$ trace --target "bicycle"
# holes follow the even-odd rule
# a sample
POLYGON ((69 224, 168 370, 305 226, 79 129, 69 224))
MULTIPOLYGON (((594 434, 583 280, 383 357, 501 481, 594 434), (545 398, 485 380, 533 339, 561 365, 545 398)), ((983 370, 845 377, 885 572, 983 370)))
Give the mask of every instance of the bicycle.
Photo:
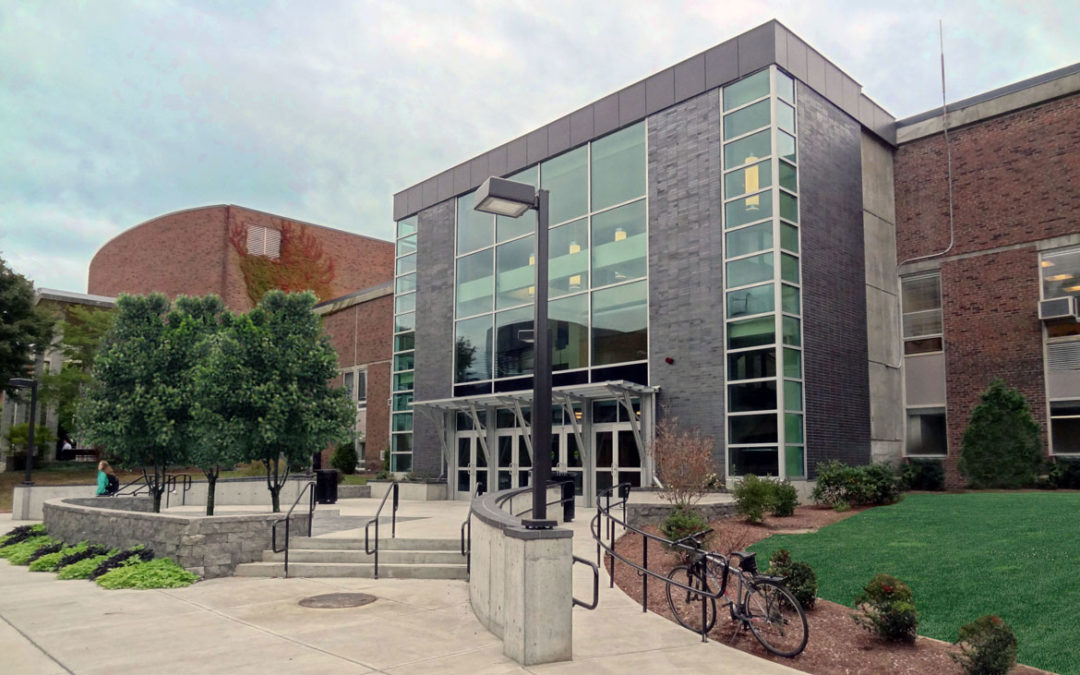
POLYGON ((738 568, 733 567, 728 557, 703 550, 701 538, 713 530, 707 529, 675 541, 671 545, 694 550, 689 564, 679 565, 670 571, 666 588, 668 602, 675 619, 683 626, 704 636, 715 626, 717 615, 717 600, 723 598, 721 607, 728 606, 732 622, 739 622, 743 630, 749 629, 766 650, 779 656, 794 657, 803 651, 808 641, 808 626, 804 611, 797 599, 782 585, 783 578, 758 574, 755 554, 742 551, 732 552, 729 556, 738 560, 738 568), (734 597, 728 594, 729 575, 734 575, 739 580, 734 597))

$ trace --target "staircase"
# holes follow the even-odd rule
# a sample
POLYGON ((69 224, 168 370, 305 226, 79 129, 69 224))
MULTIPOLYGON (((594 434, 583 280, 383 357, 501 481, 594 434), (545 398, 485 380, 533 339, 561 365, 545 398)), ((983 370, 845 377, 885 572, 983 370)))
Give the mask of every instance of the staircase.
MULTIPOLYGON (((382 539, 379 543, 379 578, 437 579, 466 579, 466 562, 460 551, 460 542, 456 539, 382 539)), ((343 577, 374 578, 374 556, 366 554, 363 539, 293 537, 290 544, 289 557, 289 577, 343 577)), ((265 550, 262 561, 237 565, 234 575, 245 577, 284 577, 284 554, 265 550)))

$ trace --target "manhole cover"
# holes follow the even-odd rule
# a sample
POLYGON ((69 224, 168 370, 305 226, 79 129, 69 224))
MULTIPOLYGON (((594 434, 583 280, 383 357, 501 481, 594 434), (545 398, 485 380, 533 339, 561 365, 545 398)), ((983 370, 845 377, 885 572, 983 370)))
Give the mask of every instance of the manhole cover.
POLYGON ((303 599, 299 602, 300 606, 309 608, 330 609, 358 607, 366 605, 375 601, 376 597, 368 594, 360 593, 332 593, 322 595, 314 596, 303 599))

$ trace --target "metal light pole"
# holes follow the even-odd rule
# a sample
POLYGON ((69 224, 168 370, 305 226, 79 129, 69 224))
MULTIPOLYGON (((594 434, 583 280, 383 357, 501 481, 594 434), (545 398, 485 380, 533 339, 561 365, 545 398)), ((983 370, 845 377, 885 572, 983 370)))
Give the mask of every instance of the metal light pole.
POLYGON ((23 485, 33 485, 32 478, 33 456, 35 449, 35 438, 37 395, 38 381, 28 378, 11 378, 8 385, 18 388, 31 388, 31 404, 29 420, 28 445, 26 456, 25 469, 25 475, 23 485))
POLYGON ((532 409, 532 432, 531 437, 533 452, 532 518, 523 520, 523 525, 530 529, 551 529, 556 523, 547 518, 547 486, 551 472, 551 410, 552 384, 550 338, 548 323, 548 207, 549 191, 493 176, 488 178, 477 191, 475 209, 482 212, 516 218, 533 208, 537 211, 534 328, 534 378, 532 409))

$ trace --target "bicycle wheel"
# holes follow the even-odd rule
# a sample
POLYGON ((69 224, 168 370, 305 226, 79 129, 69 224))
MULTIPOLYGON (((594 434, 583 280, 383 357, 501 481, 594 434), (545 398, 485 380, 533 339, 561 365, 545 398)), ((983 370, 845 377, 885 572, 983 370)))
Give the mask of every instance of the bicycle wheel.
POLYGON ((804 611, 799 603, 791 593, 773 581, 759 580, 751 584, 745 598, 743 607, 744 613, 743 620, 747 622, 758 641, 769 651, 779 656, 792 657, 802 652, 808 642, 808 627, 804 611))
POLYGON ((666 584, 667 599, 673 615, 682 626, 697 633, 703 632, 703 607, 704 609, 704 632, 711 630, 716 620, 716 603, 712 596, 713 592, 703 574, 692 570, 686 566, 681 565, 672 569, 667 578, 688 588, 684 588, 670 583, 666 584))

